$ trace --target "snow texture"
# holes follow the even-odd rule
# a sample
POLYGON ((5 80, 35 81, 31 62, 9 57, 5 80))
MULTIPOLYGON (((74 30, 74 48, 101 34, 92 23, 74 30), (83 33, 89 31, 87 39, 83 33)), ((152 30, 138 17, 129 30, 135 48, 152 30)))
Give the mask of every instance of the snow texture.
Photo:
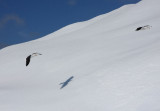
POLYGON ((136 4, 127 5, 106 14, 99 16, 87 21, 73 24, 65 27, 57 31, 39 39, 32 41, 7 47, 1 50, 0 51, 0 111, 160 111, 160 30, 160 6, 159 8, 160 0, 143 0, 136 4), (40 56, 34 57, 31 62, 26 68, 25 64, 25 60, 28 55, 37 52, 43 54, 40 56), (134 30, 138 27, 144 26, 148 25, 152 26, 149 30, 136 31, 134 30), (63 89, 61 85, 65 85, 63 89))

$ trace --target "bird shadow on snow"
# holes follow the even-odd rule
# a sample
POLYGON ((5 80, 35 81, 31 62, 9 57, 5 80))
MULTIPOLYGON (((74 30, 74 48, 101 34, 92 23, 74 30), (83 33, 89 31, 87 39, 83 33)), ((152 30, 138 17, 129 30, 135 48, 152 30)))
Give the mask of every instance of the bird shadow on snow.
POLYGON ((72 79, 75 77, 73 76, 71 76, 71 77, 66 80, 66 81, 59 84, 60 85, 62 85, 60 89, 61 89, 68 85, 69 82, 73 80, 72 79))

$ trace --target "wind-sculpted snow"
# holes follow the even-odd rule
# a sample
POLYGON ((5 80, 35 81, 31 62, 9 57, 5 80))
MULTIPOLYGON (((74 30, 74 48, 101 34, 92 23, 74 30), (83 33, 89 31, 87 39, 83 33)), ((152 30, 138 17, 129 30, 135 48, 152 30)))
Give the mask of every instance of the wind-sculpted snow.
POLYGON ((124 6, 107 14, 99 16, 87 21, 73 24, 65 27, 55 32, 37 40, 32 41, 7 47, 0 50, 0 111, 160 111, 160 86, 160 30, 160 13, 159 0, 142 0, 140 3, 124 6), (30 64, 26 67, 26 56, 36 52, 40 52, 42 56, 33 57, 30 64), (153 26, 147 30, 135 31, 136 28, 148 25, 153 26))

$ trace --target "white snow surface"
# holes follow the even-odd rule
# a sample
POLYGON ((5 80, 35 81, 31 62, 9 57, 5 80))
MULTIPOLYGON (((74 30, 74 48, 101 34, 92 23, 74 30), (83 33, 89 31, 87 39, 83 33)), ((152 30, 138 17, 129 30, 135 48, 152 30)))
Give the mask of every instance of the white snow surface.
POLYGON ((160 0, 143 0, 136 4, 127 5, 106 14, 99 16, 87 21, 73 24, 65 27, 55 32, 37 40, 11 46, 0 50, 0 111, 160 111, 160 5, 160 0), (25 63, 26 57, 35 52, 43 54, 30 59, 32 60, 26 68, 25 63), (153 27, 150 29, 139 31, 135 31, 136 28, 145 25, 149 25, 153 27), (60 83, 65 82, 73 76, 72 80, 67 82, 66 86, 61 89, 60 83))

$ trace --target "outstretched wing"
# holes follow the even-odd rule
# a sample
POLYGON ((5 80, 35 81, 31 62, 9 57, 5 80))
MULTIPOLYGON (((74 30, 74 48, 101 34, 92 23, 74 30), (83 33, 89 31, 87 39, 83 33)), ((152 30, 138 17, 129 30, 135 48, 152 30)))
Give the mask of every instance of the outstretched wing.
POLYGON ((26 59, 26 66, 28 66, 30 62, 31 56, 30 54, 26 59))
POLYGON ((135 30, 138 31, 142 29, 142 27, 139 27, 135 30))

